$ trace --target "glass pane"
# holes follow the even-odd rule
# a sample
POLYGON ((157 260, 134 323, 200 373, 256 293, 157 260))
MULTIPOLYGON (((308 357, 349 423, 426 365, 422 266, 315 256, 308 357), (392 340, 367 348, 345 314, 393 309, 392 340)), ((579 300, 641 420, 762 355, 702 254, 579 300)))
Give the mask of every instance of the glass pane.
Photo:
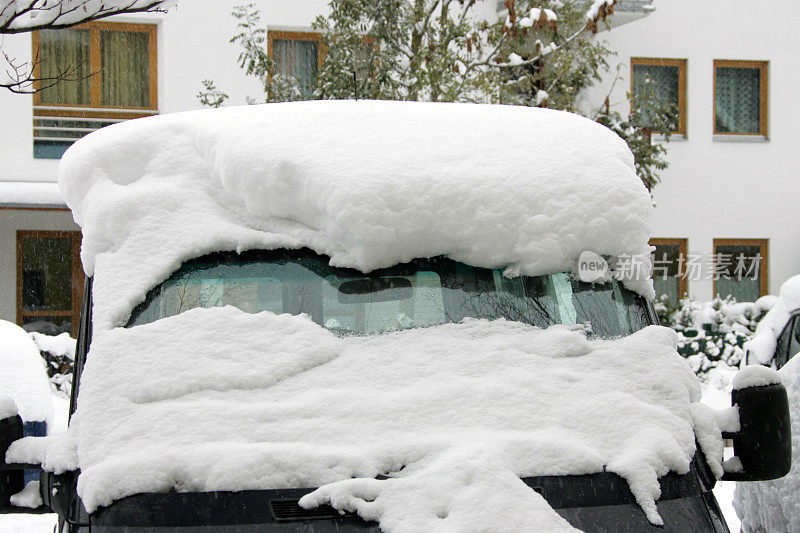
POLYGON ((310 97, 315 88, 318 66, 318 45, 316 41, 308 40, 275 39, 273 43, 273 59, 276 73, 295 78, 298 83, 299 88, 304 97, 310 97))
MULTIPOLYGON (((62 81, 40 92, 41 103, 52 104, 75 105, 90 105, 90 81, 88 77, 90 73, 89 52, 90 34, 89 30, 77 29, 62 29, 60 30, 43 30, 39 32, 39 58, 41 62, 41 78, 57 77, 66 73, 71 78, 84 78, 77 81, 62 81)), ((45 86, 48 82, 42 82, 45 86)))
POLYGON ((150 108, 149 41, 149 36, 148 32, 130 31, 118 31, 102 30, 100 34, 100 45, 102 76, 101 102, 103 106, 116 107, 129 107, 150 108))
POLYGON ((41 159, 60 159, 68 148, 74 143, 71 141, 64 142, 60 141, 45 141, 34 139, 33 154, 34 158, 41 159))
POLYGON ((356 67, 357 77, 360 79, 364 79, 369 77, 371 73, 371 59, 373 47, 373 43, 365 43, 356 49, 355 57, 354 59, 356 67))
POLYGON ((717 67, 716 72, 715 119, 716 131, 723 133, 760 133, 760 68, 743 68, 717 67))
POLYGON ((733 296, 738 301, 754 301, 760 297, 760 268, 762 259, 761 252, 761 247, 757 245, 718 245, 715 250, 715 269, 718 276, 716 283, 717 294, 721 297, 733 296))
MULTIPOLYGON (((679 105, 679 68, 675 66, 647 65, 634 65, 633 70, 633 87, 634 93, 638 95, 647 94, 648 89, 664 105, 672 104, 677 108, 679 105)), ((644 124, 650 123, 652 111, 645 109, 641 118, 644 124)))
POLYGON ((505 278, 500 270, 473 267, 444 258, 423 259, 366 274, 354 270, 331 267, 326 257, 303 251, 273 251, 236 254, 220 253, 190 261, 147 296, 146 301, 134 310, 129 326, 144 324, 194 308, 233 305, 247 312, 269 311, 274 313, 307 314, 317 323, 340 334, 371 334, 459 321, 467 317, 491 319, 504 318, 544 327, 556 324, 589 323, 595 334, 602 336, 628 335, 647 324, 641 300, 615 282, 600 284, 583 283, 564 273, 534 277, 505 278))
POLYGON ((24 311, 37 311, 41 310, 54 311, 72 311, 72 268, 71 241, 69 237, 34 236, 21 238, 22 254, 22 307, 24 311))
POLYGON ((659 245, 655 245, 656 250, 652 253, 653 272, 652 276, 657 297, 666 295, 670 303, 677 303, 682 296, 680 290, 681 260, 680 246, 676 244, 672 244, 666 245, 663 244, 659 245))
POLYGON ((64 332, 72 334, 72 317, 68 316, 35 316, 37 317, 28 316, 23 318, 22 328, 30 332, 34 331, 45 334, 54 336, 64 332))

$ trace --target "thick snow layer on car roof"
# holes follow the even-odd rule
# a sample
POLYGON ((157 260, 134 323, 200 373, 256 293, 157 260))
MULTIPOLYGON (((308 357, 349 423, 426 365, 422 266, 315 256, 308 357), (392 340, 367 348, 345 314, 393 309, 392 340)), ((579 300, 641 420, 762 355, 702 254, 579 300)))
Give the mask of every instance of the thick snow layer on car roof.
POLYGON ((0 396, 8 396, 15 402, 20 416, 24 422, 49 422, 54 414, 44 362, 30 334, 15 324, 0 319, 0 364, 3 368, 0 372, 0 396))
POLYGON ((607 470, 622 475, 650 519, 657 523, 658 478, 671 470, 686 474, 695 451, 695 436, 718 469, 723 454, 719 428, 709 421, 701 403, 699 382, 675 349, 675 332, 655 325, 618 340, 589 340, 584 332, 558 325, 545 330, 517 322, 476 320, 364 337, 338 337, 301 315, 249 314, 229 306, 192 310, 145 325, 103 332, 94 339, 81 380, 80 402, 67 436, 47 446, 34 439, 19 440, 8 453, 12 460, 41 462, 53 471, 80 467, 78 491, 88 511, 130 494, 153 491, 234 490, 323 486, 301 503, 309 505, 330 501, 339 509, 356 509, 363 517, 378 520, 385 531, 436 531, 445 512, 453 531, 550 530, 560 520, 542 499, 520 481, 519 476, 583 474, 607 470), (489 519, 481 500, 511 511, 489 513, 493 527, 476 527, 489 519), (518 519, 532 520, 521 528, 518 519))
POLYGON ((445 255, 477 267, 507 267, 507 275, 571 271, 584 249, 614 257, 637 255, 642 269, 627 276, 626 286, 652 298, 649 270, 651 198, 634 172, 633 157, 624 141, 605 127, 577 115, 553 110, 491 105, 364 101, 328 101, 273 104, 191 112, 135 120, 104 128, 75 143, 61 159, 59 185, 83 232, 82 260, 87 273, 95 276, 95 327, 119 326, 148 291, 188 259, 211 251, 306 246, 331 257, 332 264, 368 271, 416 258, 445 255))
POLYGON ((769 364, 774 356, 777 344, 777 340, 794 312, 800 309, 800 274, 790 278, 782 284, 778 298, 772 307, 759 323, 753 336, 744 346, 747 351, 749 364, 769 364))

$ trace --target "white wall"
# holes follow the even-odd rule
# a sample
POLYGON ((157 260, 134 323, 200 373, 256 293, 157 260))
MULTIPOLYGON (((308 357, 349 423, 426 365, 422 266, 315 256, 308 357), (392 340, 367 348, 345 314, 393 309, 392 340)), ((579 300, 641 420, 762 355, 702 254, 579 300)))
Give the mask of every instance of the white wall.
MULTIPOLYGON (((630 89, 630 57, 687 58, 687 140, 674 140, 668 145, 670 168, 662 174, 662 183, 655 188, 654 195, 656 202, 655 237, 688 237, 690 253, 712 254, 712 238, 769 238, 770 292, 777 293, 781 283, 794 274, 800 273, 800 221, 797 216, 800 199, 800 161, 797 156, 796 122, 799 117, 796 89, 800 84, 800 61, 797 56, 795 2, 788 0, 775 0, 755 15, 752 3, 746 0, 655 0, 656 11, 643 19, 600 34, 617 54, 612 60, 612 73, 620 62, 624 79, 617 83, 610 100, 624 114, 629 110, 625 94, 630 89), (713 139, 713 59, 769 60, 769 140, 760 142, 720 142, 713 139)), ((689 281, 690 294, 703 299, 712 298, 712 281, 689 281)), ((609 90, 611 79, 588 92, 587 101, 599 105, 609 90)))

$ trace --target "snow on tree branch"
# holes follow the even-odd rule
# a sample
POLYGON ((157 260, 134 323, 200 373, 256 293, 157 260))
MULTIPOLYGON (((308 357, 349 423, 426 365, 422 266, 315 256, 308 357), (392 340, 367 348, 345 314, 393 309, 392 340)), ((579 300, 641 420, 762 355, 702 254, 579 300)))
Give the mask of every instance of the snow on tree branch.
POLYGON ((164 12, 175 4, 177 0, 0 0, 0 34, 13 34, 45 29, 53 29, 64 28, 118 14, 148 12, 164 12))
POLYGON ((614 7, 618 0, 594 0, 586 14, 587 23, 585 27, 593 33, 598 33, 597 21, 605 21, 609 15, 613 14, 614 7))

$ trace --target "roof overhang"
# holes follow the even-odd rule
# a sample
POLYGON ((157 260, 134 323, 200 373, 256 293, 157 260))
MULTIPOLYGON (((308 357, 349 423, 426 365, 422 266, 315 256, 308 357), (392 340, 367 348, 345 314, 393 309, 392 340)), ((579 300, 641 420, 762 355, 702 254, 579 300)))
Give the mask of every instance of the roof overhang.
POLYGON ((58 188, 58 184, 53 182, 34 182, 0 181, 0 208, 37 209, 46 209, 63 210, 67 209, 66 203, 58 188))

